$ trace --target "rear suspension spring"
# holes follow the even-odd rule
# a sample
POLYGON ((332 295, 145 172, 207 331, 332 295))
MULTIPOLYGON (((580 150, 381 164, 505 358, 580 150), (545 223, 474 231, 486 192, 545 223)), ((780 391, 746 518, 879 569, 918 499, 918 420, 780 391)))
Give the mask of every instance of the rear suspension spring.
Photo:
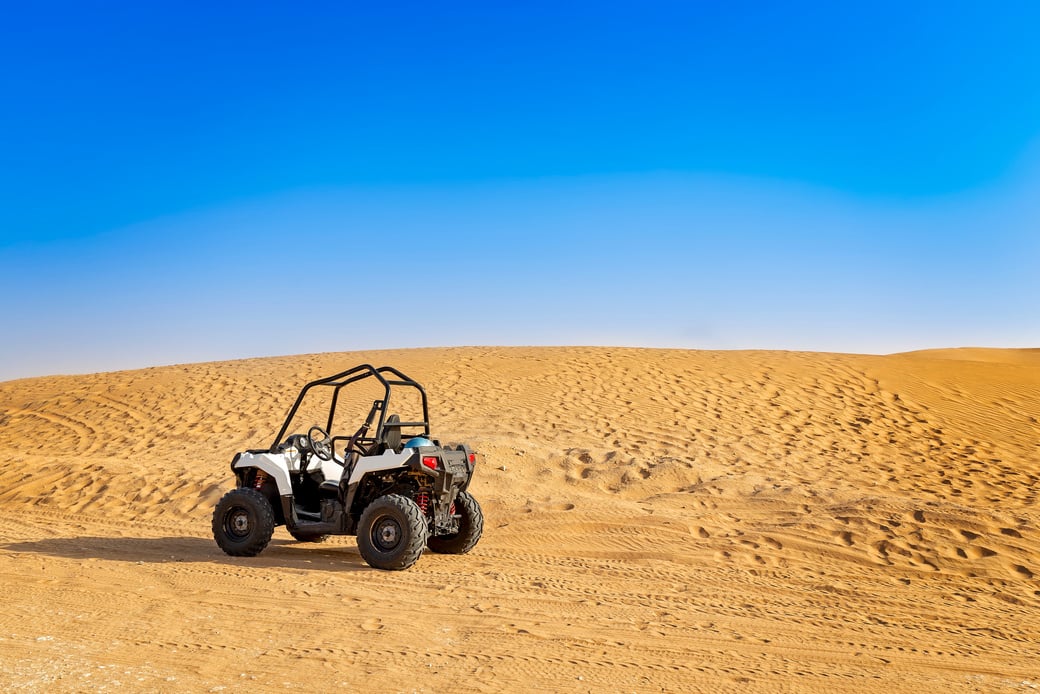
POLYGON ((416 494, 415 501, 422 511, 424 515, 428 515, 429 501, 429 493, 425 491, 421 491, 416 494))

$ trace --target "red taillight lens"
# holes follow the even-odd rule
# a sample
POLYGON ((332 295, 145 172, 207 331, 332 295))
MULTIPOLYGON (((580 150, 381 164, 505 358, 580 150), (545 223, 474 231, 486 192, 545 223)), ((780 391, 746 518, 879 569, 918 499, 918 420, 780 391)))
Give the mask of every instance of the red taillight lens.
POLYGON ((476 455, 472 453, 469 456, 469 462, 471 463, 475 463, 476 461, 476 455))
POLYGON ((431 469, 436 469, 438 460, 436 457, 430 456, 424 456, 421 463, 431 469))

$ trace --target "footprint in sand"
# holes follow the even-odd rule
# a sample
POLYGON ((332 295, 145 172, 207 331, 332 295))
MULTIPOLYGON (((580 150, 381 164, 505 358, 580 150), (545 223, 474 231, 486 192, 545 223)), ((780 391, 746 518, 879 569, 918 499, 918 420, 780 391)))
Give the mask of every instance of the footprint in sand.
POLYGON ((1010 568, 1014 571, 1023 577, 1027 579, 1031 579, 1034 577, 1034 573, 1031 570, 1024 566, 1015 564, 1010 568))

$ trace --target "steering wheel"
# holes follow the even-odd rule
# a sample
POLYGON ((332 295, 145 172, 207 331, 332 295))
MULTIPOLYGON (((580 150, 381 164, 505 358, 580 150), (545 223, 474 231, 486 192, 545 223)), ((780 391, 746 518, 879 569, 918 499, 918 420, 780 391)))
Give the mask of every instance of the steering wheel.
POLYGON ((315 455, 321 460, 328 461, 333 458, 333 448, 331 439, 329 435, 324 429, 319 426, 312 426, 308 431, 307 438, 311 448, 315 455), (320 438, 316 438, 315 433, 320 434, 320 438))

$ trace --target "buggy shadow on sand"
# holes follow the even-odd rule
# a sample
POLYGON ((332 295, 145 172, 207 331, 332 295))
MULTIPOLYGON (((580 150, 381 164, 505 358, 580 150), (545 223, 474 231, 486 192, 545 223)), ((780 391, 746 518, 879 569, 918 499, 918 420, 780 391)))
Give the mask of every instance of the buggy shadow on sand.
POLYGON ((239 452, 230 463, 238 485, 218 502, 212 518, 213 537, 224 552, 236 556, 256 556, 269 544, 275 527, 284 524, 291 535, 301 542, 321 542, 330 535, 356 535, 359 551, 367 563, 379 569, 399 570, 411 567, 427 547, 435 552, 460 554, 470 551, 482 536, 483 518, 479 504, 468 491, 477 456, 465 445, 443 446, 431 436, 426 392, 421 385, 393 367, 364 365, 304 385, 270 448, 239 452), (337 405, 347 400, 342 391, 363 383, 381 385, 382 398, 374 399, 363 422, 347 434, 335 429, 337 405), (329 397, 327 421, 293 433, 288 433, 302 405, 320 392, 329 397), (420 405, 407 421, 390 411, 391 395, 408 388, 420 405))

